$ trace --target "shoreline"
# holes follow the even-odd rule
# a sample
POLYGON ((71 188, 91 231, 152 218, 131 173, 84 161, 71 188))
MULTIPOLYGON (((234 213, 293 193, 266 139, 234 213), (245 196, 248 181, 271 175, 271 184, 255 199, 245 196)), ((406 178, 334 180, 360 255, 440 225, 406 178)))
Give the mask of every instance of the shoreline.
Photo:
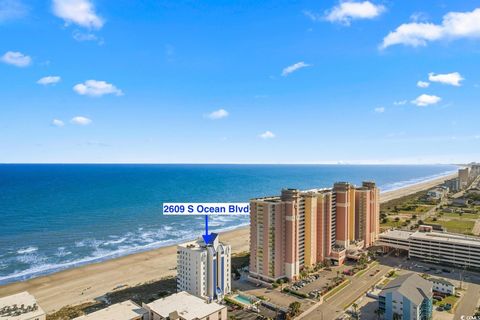
MULTIPOLYGON (((130 287, 162 279, 162 278, 176 275, 176 244, 167 246, 81 266, 34 278, 23 281, 0 285, 0 297, 24 291, 28 291, 36 297, 38 302, 46 312, 50 313, 67 305, 76 305, 91 301, 119 287, 130 287)), ((421 191, 437 185, 448 179, 455 177, 456 172, 381 193, 381 203, 421 191)), ((232 252, 237 253, 249 250, 249 226, 241 226, 232 230, 220 232, 222 241, 228 243, 232 246, 232 252)))

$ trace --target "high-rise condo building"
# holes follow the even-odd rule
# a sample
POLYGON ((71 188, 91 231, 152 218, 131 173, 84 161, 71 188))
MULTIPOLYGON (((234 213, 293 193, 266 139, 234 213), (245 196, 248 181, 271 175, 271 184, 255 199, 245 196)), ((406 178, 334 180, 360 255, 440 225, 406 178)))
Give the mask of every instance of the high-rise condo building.
POLYGON ((470 171, 469 167, 465 167, 458 170, 458 176, 460 184, 460 188, 462 189, 467 187, 469 182, 470 175, 470 171))
POLYGON ((211 234, 214 238, 211 244, 206 244, 203 240, 199 240, 182 244, 177 247, 177 291, 187 291, 187 292, 210 301, 223 299, 224 295, 230 293, 231 289, 231 246, 219 242, 219 238, 217 234, 211 234))
POLYGON ((250 229, 250 275, 255 278, 270 281, 285 277, 294 279, 298 277, 302 268, 307 268, 327 260, 335 264, 342 264, 346 257, 358 258, 358 251, 371 245, 377 238, 379 231, 379 192, 374 182, 364 182, 362 187, 356 187, 348 183, 342 182, 335 184, 332 189, 318 189, 303 191, 295 189, 283 189, 280 196, 252 199, 250 203, 251 218, 250 229))

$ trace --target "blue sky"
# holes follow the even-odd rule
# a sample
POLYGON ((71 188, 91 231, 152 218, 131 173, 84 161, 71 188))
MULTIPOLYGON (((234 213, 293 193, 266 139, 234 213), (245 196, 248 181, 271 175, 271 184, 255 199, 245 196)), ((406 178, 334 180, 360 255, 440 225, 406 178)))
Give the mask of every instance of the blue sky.
POLYGON ((277 163, 456 163, 480 160, 480 1, 212 1, 0 0, 0 162, 30 162, 277 163))

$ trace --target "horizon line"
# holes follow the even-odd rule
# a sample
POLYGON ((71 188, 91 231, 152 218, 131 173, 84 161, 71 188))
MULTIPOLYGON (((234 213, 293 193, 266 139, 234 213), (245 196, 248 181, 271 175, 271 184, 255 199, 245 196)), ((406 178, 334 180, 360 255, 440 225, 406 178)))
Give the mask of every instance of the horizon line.
POLYGON ((287 163, 277 162, 279 163, 271 162, 195 162, 0 162, 0 165, 16 165, 14 164, 23 165, 63 165, 61 164, 70 165, 126 165, 130 164, 135 165, 370 165, 442 165, 464 166, 478 162, 461 163, 444 163, 440 162, 434 163, 413 163, 409 162, 403 163, 387 162, 383 163, 373 162, 344 162, 340 161, 338 162, 293 162, 287 163))

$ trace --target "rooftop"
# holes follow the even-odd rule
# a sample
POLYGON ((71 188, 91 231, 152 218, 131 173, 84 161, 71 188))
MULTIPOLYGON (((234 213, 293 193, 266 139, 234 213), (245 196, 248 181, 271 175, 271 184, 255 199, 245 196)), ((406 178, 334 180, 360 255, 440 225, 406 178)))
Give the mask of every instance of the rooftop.
POLYGON ((463 235, 454 233, 442 232, 430 231, 432 232, 425 232, 415 231, 415 232, 403 230, 389 230, 379 235, 382 237, 388 237, 403 240, 413 239, 439 241, 459 244, 463 244, 473 246, 480 246, 480 237, 468 236, 463 235))
POLYGON ((379 235, 382 236, 384 236, 391 237, 402 240, 408 240, 410 237, 414 232, 402 230, 388 230, 383 233, 379 235))
POLYGON ((123 302, 112 305, 106 308, 80 317, 74 318, 74 320, 109 320, 113 319, 118 320, 128 320, 135 319, 149 312, 146 309, 142 308, 130 300, 128 300, 123 302))
POLYGON ((0 319, 17 320, 31 319, 37 317, 39 317, 45 314, 43 310, 37 305, 35 297, 27 292, 22 292, 20 293, 0 298, 0 319))
POLYGON ((432 282, 440 283, 451 286, 454 286, 453 283, 452 283, 445 279, 441 278, 430 278, 429 280, 432 282))
POLYGON ((412 238, 423 240, 429 240, 445 242, 468 245, 473 246, 480 246, 480 237, 467 236, 459 234, 444 232, 422 232, 416 231, 412 236, 412 238))
POLYGON ((190 320, 207 317, 207 316, 220 311, 226 307, 214 302, 208 303, 202 299, 194 296, 184 291, 183 291, 155 301, 147 305, 152 311, 160 315, 161 317, 166 318, 172 313, 176 313, 183 319, 190 320))
POLYGON ((432 290, 433 286, 429 281, 424 279, 415 273, 408 273, 398 277, 385 286, 380 295, 385 295, 386 293, 395 291, 401 294, 407 298, 411 301, 416 305, 420 305, 425 298, 430 298, 432 295, 432 290))

